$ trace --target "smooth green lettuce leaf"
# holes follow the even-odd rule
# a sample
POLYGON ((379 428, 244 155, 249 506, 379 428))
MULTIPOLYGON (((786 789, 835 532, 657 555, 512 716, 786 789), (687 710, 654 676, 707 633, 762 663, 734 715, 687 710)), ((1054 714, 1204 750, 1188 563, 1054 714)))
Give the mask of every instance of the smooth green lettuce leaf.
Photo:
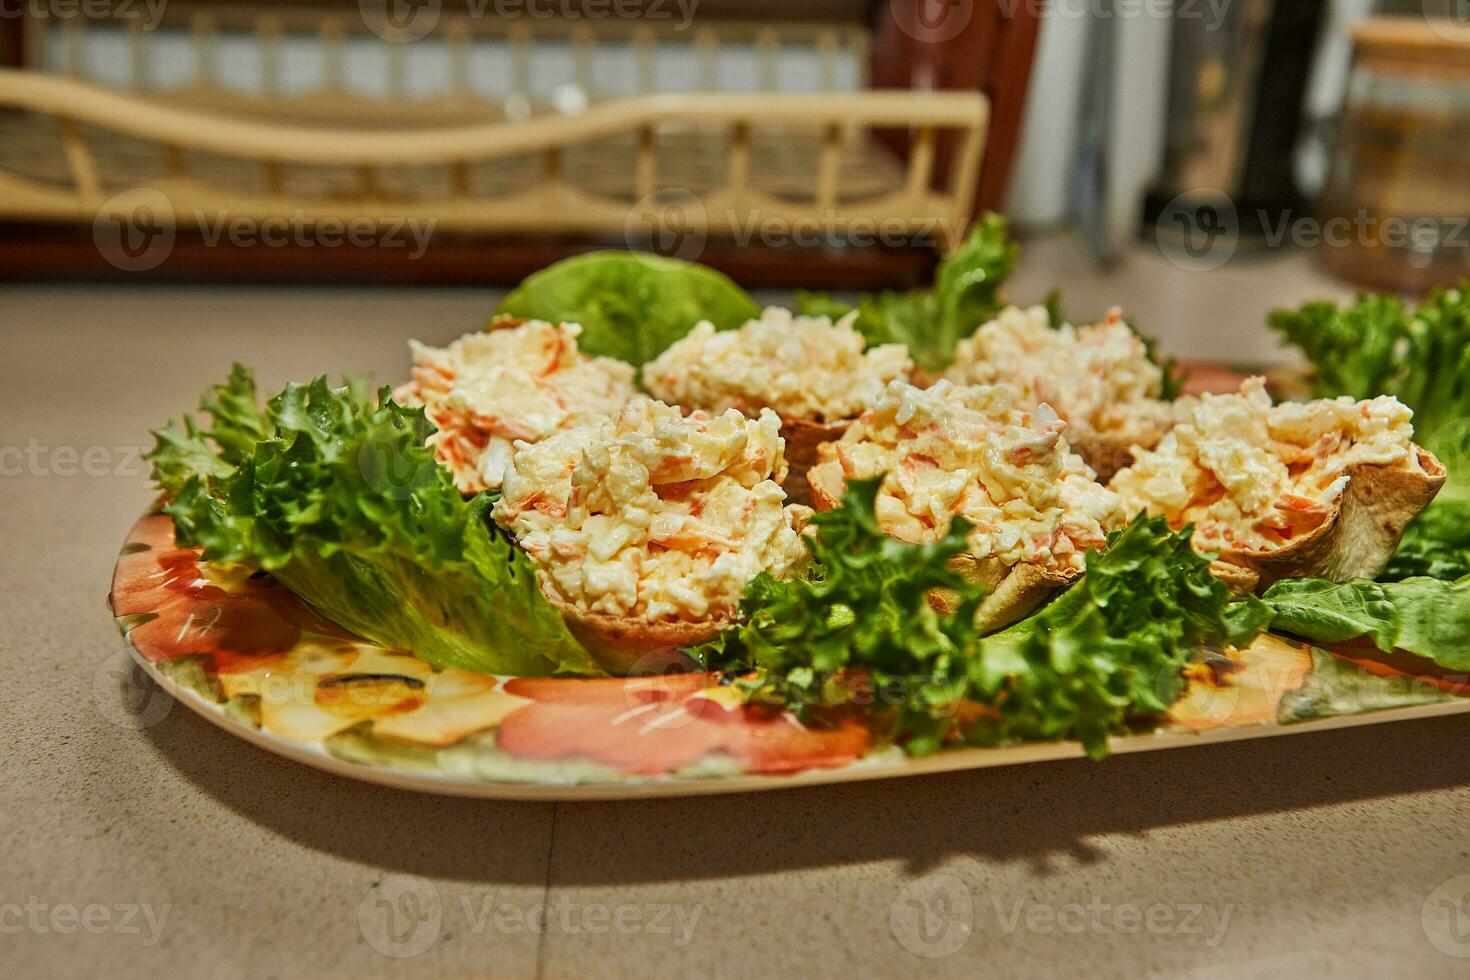
POLYGON ((1245 643, 1265 626, 1270 613, 1258 599, 1234 603, 1190 544, 1190 530, 1172 532, 1161 519, 1142 516, 1112 538, 1106 551, 1089 554, 1087 575, 1052 603, 1009 629, 987 637, 977 636, 972 617, 984 592, 947 570, 947 559, 965 553, 968 526, 960 522, 932 545, 895 541, 882 533, 872 509, 878 481, 852 481, 842 507, 814 518, 813 571, 808 577, 781 582, 762 575, 744 596, 739 625, 695 653, 706 667, 755 673, 740 682, 751 696, 800 711, 852 701, 854 692, 876 692, 876 708, 893 718, 892 736, 911 753, 931 752, 956 735, 979 745, 1026 739, 1078 739, 1093 756, 1106 754, 1108 735, 1123 731, 1130 716, 1164 711, 1183 691, 1182 669, 1202 643, 1245 643), (958 606, 953 615, 938 615, 927 600, 933 589, 950 589, 958 606), (864 675, 870 683, 853 688, 852 673, 864 675), (983 706, 978 722, 965 704, 983 706))
POLYGON ((1389 584, 1358 579, 1342 584, 1313 579, 1284 580, 1275 584, 1262 596, 1274 613, 1273 629, 1316 643, 1330 645, 1365 639, 1384 652, 1404 651, 1430 660, 1449 670, 1470 670, 1470 576, 1451 582, 1427 577, 1413 577, 1389 584))
POLYGON ((1409 525, 1396 552, 1378 577, 1378 581, 1391 582, 1415 576, 1425 576, 1448 581, 1470 575, 1470 501, 1442 499, 1434 502, 1409 525))
POLYGON ((1000 288, 1013 272, 1018 248, 1008 240, 1006 222, 998 214, 986 213, 972 231, 968 240, 951 255, 939 263, 933 288, 864 295, 855 307, 823 294, 799 293, 796 311, 804 315, 825 315, 837 319, 856 309, 860 312, 854 325, 870 344, 905 343, 916 363, 930 371, 942 370, 953 358, 955 346, 1001 309, 1000 288))
POLYGON ((801 315, 813 317, 827 317, 835 322, 850 313, 857 308, 854 304, 846 302, 828 294, 798 290, 796 296, 795 311, 801 315))
POLYGON ((761 315, 757 303, 725 275, 702 265, 644 253, 601 251, 576 256, 549 266, 525 279, 499 306, 499 314, 558 323, 578 323, 584 328, 578 344, 585 354, 619 358, 637 366, 651 360, 705 319, 720 330, 734 329, 761 315))
POLYGON ((306 385, 292 384, 259 410, 250 373, 237 366, 228 381, 207 391, 200 405, 214 420, 205 428, 189 420, 154 432, 158 443, 149 455, 181 545, 203 547, 206 559, 250 564, 267 571, 330 620, 374 642, 411 651, 434 665, 505 674, 597 673, 588 654, 572 638, 558 612, 539 594, 530 562, 489 524, 490 494, 464 501, 424 441, 433 429, 421 410, 397 406, 384 388, 373 401, 356 385, 331 388, 323 377, 306 385))

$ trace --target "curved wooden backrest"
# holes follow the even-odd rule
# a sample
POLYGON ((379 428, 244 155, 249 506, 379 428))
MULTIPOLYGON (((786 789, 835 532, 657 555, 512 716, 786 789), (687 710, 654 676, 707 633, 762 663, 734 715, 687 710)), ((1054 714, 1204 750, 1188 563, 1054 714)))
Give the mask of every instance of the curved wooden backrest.
POLYGON ((709 129, 723 136, 729 161, 723 187, 701 193, 701 221, 716 235, 759 215, 790 221, 815 216, 836 229, 854 223, 888 221, 915 228, 923 224, 947 245, 962 234, 970 218, 988 118, 988 100, 978 93, 876 91, 812 95, 712 93, 645 95, 595 105, 578 115, 384 132, 274 124, 178 108, 71 79, 24 71, 0 70, 0 105, 52 118, 62 137, 71 183, 64 188, 0 173, 0 216, 90 221, 112 191, 130 186, 127 174, 104 174, 81 127, 93 127, 161 146, 177 161, 185 150, 206 152, 254 164, 273 176, 289 165, 353 168, 369 176, 375 168, 437 166, 460 170, 483 161, 529 156, 544 160, 544 177, 533 194, 517 193, 513 200, 477 198, 460 179, 450 193, 419 200, 389 200, 372 190, 376 182, 366 178, 363 193, 350 200, 289 193, 275 176, 261 195, 222 194, 180 170, 157 187, 193 210, 263 216, 287 211, 336 216, 428 215, 447 226, 479 231, 526 230, 623 231, 634 201, 610 198, 570 184, 561 164, 565 152, 607 138, 630 137, 636 146, 632 191, 639 201, 666 189, 657 172, 659 131, 676 127, 709 129), (899 128, 914 135, 901 184, 875 200, 846 201, 839 185, 841 156, 853 129, 899 128), (750 182, 751 132, 774 127, 804 133, 817 144, 807 201, 763 193, 750 182), (961 148, 936 181, 934 146, 938 133, 952 134, 961 148))

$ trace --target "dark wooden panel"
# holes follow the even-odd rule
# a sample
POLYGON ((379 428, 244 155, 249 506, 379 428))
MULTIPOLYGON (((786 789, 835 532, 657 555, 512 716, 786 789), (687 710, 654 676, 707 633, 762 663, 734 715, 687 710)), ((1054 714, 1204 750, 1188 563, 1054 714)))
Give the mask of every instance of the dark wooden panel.
MULTIPOLYGON (((584 239, 532 238, 433 242, 419 259, 411 259, 403 248, 366 247, 234 246, 223 243, 208 245, 201 238, 181 237, 159 267, 141 272, 124 271, 109 263, 95 245, 89 229, 34 225, 0 225, 0 280, 167 281, 384 284, 393 285, 512 285, 532 272, 564 257, 612 245, 584 239)), ((932 249, 892 247, 802 249, 797 247, 746 246, 710 243, 698 260, 725 272, 747 287, 863 290, 906 287, 930 282, 936 257, 932 249)))
POLYGON ((0 67, 22 67, 25 47, 24 40, 25 21, 22 15, 24 0, 0 0, 0 67))
MULTIPOLYGON (((993 110, 977 193, 977 211, 1001 209, 1017 147, 1039 26, 1038 4, 1000 0, 891 0, 875 4, 873 26, 872 87, 923 90, 981 90, 990 97, 993 110)), ((942 140, 936 151, 936 173, 943 173, 954 148, 952 140, 942 140)), ((888 134, 884 141, 901 152, 906 142, 901 134, 888 134)))

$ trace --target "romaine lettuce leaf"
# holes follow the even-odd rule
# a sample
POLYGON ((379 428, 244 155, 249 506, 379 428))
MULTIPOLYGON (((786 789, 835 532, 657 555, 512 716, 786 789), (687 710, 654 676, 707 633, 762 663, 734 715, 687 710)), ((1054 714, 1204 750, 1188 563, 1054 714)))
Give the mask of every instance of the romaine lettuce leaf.
POLYGON ((432 428, 421 410, 397 406, 384 388, 373 402, 357 384, 333 388, 321 377, 307 385, 293 384, 259 409, 252 375, 237 365, 226 382, 208 390, 200 403, 213 422, 204 428, 189 419, 155 431, 156 447, 148 454, 181 545, 203 547, 206 559, 250 564, 269 572, 328 619, 374 642, 411 651, 434 665, 505 674, 598 673, 589 656, 571 636, 557 611, 539 593, 529 561, 488 523, 489 494, 465 502, 424 441, 432 428))
POLYGON ((1275 584, 1262 596, 1274 613, 1273 629, 1328 646, 1364 639, 1385 653, 1402 651, 1423 657, 1451 671, 1470 671, 1470 576, 1451 582, 1425 577, 1415 577, 1388 584, 1359 579, 1342 584, 1313 579, 1283 580, 1275 584))
POLYGON ((500 305, 498 313, 523 318, 580 324, 583 328, 578 347, 587 355, 615 357, 638 366, 651 360, 705 319, 719 329, 734 329, 761 315, 758 304, 728 277, 702 265, 644 253, 603 251, 583 254, 554 264, 526 278, 500 305))
POLYGON ((1470 575, 1470 501, 1442 499, 1435 501, 1409 525, 1396 552, 1378 577, 1379 581, 1392 582, 1415 576, 1425 576, 1448 581, 1470 575))

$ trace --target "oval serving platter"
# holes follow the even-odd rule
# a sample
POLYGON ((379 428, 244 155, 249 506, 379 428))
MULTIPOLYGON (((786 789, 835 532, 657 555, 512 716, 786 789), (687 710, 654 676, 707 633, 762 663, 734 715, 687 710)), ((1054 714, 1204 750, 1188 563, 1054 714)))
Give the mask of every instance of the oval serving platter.
MULTIPOLYGON (((370 645, 323 620, 263 573, 201 561, 198 550, 176 546, 169 517, 152 512, 133 525, 114 570, 110 605, 137 663, 175 699, 231 733, 276 754, 337 774, 393 787, 451 795, 528 800, 601 800, 739 792, 883 778, 1078 757, 1084 753, 1076 743, 1030 743, 992 748, 958 747, 917 759, 882 741, 857 716, 825 729, 808 728, 792 715, 743 704, 716 676, 697 673, 614 679, 514 678, 437 669, 407 653, 370 645)), ((1374 663, 1266 636, 1239 654, 1207 656, 1191 675, 1184 695, 1155 731, 1113 738, 1113 753, 1165 749, 1470 711, 1470 688, 1434 678, 1409 677, 1374 663)))

